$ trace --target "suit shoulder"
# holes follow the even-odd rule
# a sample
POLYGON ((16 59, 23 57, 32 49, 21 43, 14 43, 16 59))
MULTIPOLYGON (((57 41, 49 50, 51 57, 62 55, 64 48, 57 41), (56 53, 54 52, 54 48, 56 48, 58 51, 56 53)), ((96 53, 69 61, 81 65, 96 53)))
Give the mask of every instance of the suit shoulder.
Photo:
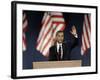
POLYGON ((54 45, 50 47, 50 49, 54 49, 56 47, 54 45))

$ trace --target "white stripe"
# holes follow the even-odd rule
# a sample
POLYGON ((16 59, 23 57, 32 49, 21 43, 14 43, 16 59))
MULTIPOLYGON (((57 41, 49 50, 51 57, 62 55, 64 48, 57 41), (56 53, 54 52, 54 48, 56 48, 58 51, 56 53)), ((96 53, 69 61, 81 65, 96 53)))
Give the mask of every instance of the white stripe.
POLYGON ((23 51, 27 50, 26 49, 25 44, 23 44, 23 51))
POLYGON ((85 44, 85 38, 82 34, 82 44, 81 51, 82 49, 81 54, 83 55, 87 48, 85 44))
MULTIPOLYGON (((26 49, 26 45, 23 40, 23 51, 27 50, 26 49)), ((25 33, 23 33, 23 37, 25 40, 26 36, 25 38, 25 33)))
POLYGON ((52 20, 56 22, 64 22, 64 19, 62 18, 53 17, 52 20))
POLYGON ((56 35, 57 31, 61 30, 64 26, 64 24, 59 24, 56 29, 53 36, 54 38, 56 35))
POLYGON ((42 20, 42 25, 44 23, 48 15, 47 16, 47 12, 45 12, 42 20))
POLYGON ((23 22, 25 20, 26 16, 25 12, 23 15, 23 22))
POLYGON ((49 42, 49 44, 47 48, 45 48, 45 50, 41 52, 44 56, 47 55, 48 51, 49 53, 49 49, 51 46, 51 42, 49 42))
POLYGON ((84 53, 83 49, 82 48, 81 46, 81 55, 85 54, 84 53))
POLYGON ((51 15, 59 16, 63 16, 64 15, 60 12, 51 12, 51 15))
POLYGON ((82 49, 82 46, 81 48, 81 55, 84 55, 85 50, 82 49))
POLYGON ((26 19, 25 22, 23 24, 23 29, 25 29, 27 27, 28 23, 28 21, 26 19))
POLYGON ((86 47, 83 35, 82 36, 82 44, 83 50, 86 50, 86 47))

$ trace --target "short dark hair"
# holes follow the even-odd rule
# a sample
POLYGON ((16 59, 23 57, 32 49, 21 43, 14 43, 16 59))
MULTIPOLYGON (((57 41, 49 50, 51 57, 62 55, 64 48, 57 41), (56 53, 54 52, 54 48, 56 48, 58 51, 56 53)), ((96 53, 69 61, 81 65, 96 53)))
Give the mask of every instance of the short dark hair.
POLYGON ((60 31, 62 30, 56 32, 56 37, 58 34, 59 33, 63 33, 64 35, 64 31, 60 31))

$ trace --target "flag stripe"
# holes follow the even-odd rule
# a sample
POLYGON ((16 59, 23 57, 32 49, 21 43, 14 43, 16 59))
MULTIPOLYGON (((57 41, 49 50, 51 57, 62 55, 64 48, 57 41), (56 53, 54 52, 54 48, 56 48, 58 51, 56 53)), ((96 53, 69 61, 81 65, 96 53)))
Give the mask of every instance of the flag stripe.
POLYGON ((23 22, 25 20, 26 16, 25 12, 23 15, 23 22))
POLYGON ((82 37, 82 46, 83 50, 86 50, 85 44, 83 36, 82 37))
POLYGON ((57 17, 52 17, 53 22, 64 22, 64 19, 58 17, 56 18, 57 17))
POLYGON ((23 34, 23 44, 24 42, 23 46, 23 50, 26 50, 26 40, 24 32, 23 34))
POLYGON ((25 22, 23 24, 23 32, 26 32, 27 30, 28 21, 26 19, 25 22))
POLYGON ((45 20, 46 20, 48 16, 47 13, 45 13, 42 20, 42 24, 43 24, 45 20))

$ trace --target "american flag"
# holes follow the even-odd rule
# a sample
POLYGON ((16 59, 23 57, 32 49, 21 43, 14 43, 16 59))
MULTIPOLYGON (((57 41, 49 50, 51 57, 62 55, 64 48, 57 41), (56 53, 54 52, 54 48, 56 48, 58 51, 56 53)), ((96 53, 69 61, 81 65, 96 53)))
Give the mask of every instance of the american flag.
POLYGON ((25 33, 27 30, 28 25, 28 21, 25 13, 23 13, 22 22, 22 27, 23 31, 22 36, 22 43, 23 51, 26 51, 26 37, 25 33))
POLYGON ((88 15, 84 15, 83 29, 82 38, 82 43, 81 50, 81 54, 84 55, 87 50, 87 49, 91 47, 91 21, 90 17, 92 16, 88 15))
POLYGON ((37 40, 37 44, 36 49, 45 56, 48 56, 49 52, 49 48, 51 47, 55 37, 56 32, 60 30, 64 30, 65 26, 65 22, 63 16, 63 14, 59 12, 45 12, 42 20, 42 27, 37 40))

